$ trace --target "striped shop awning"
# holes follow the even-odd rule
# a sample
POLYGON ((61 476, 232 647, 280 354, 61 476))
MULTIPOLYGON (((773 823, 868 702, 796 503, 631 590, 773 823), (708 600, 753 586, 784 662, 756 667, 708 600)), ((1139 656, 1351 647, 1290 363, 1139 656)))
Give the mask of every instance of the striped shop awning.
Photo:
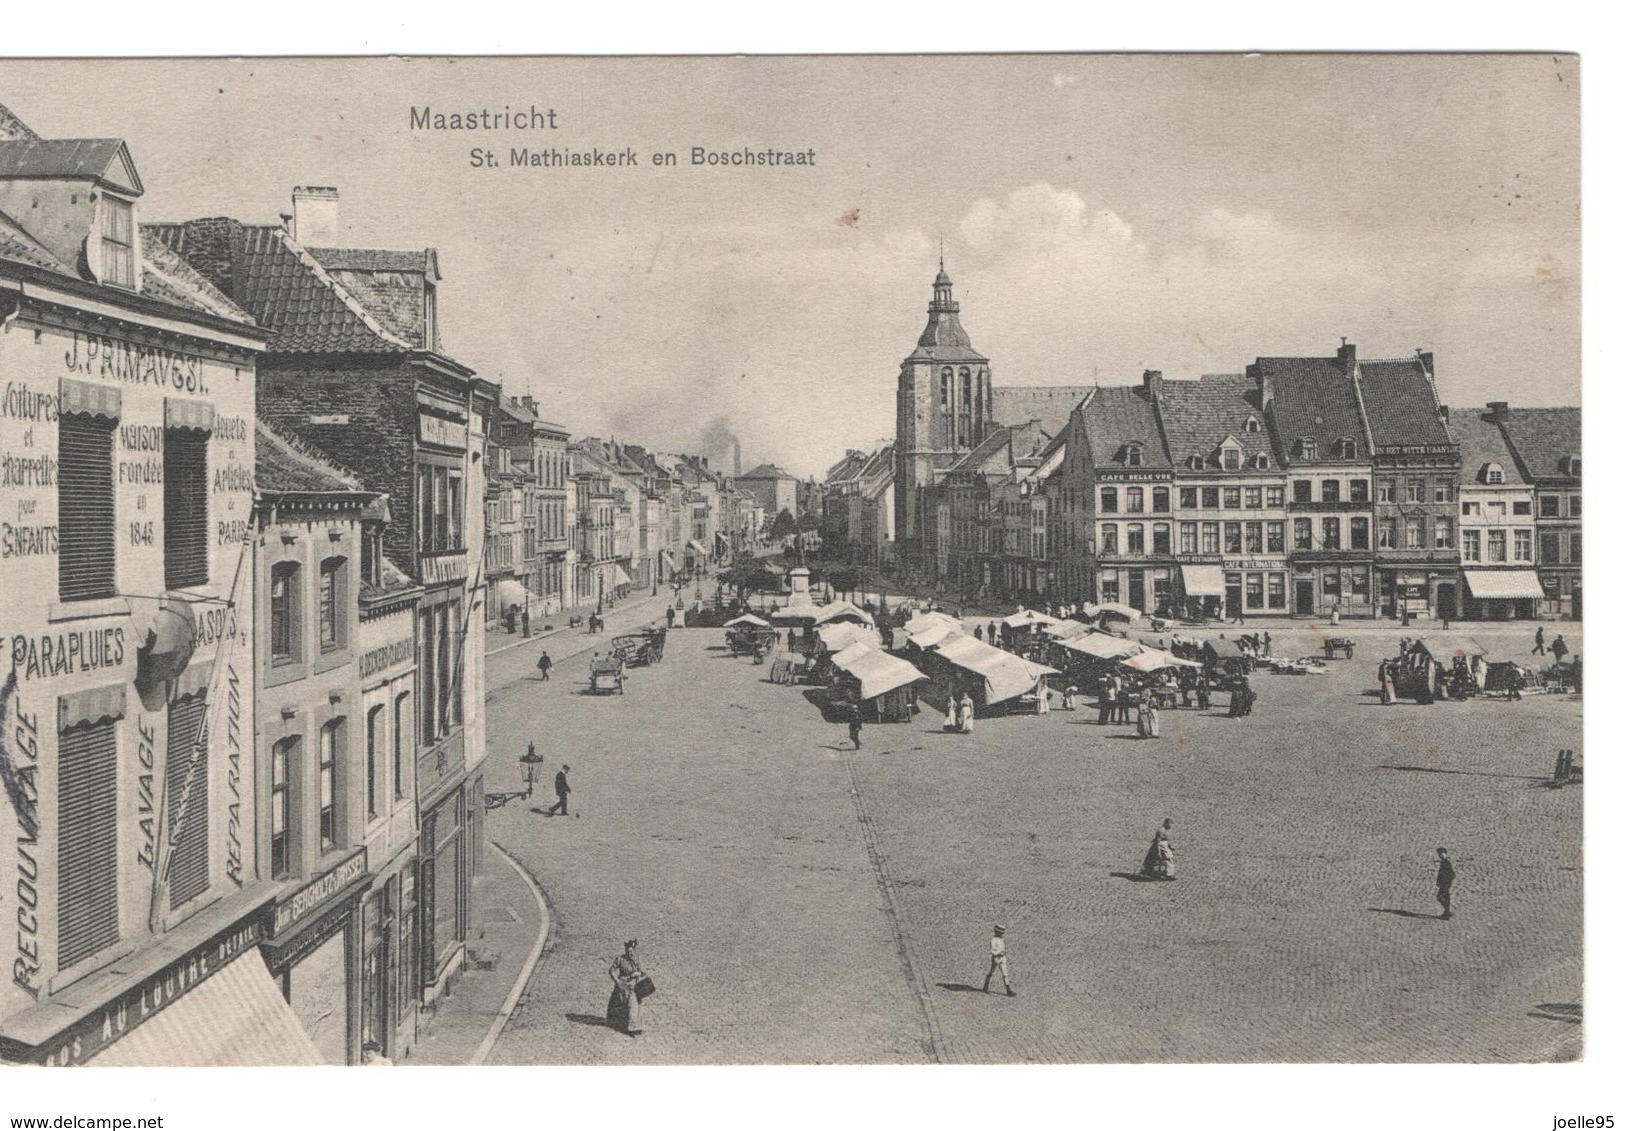
POLYGON ((322 1065, 326 1063, 275 983, 258 948, 251 948, 184 994, 87 1063, 97 1066, 120 1067, 266 1067, 322 1065))
POLYGON ((76 726, 95 724, 107 719, 122 719, 126 712, 126 686, 123 682, 66 694, 59 697, 59 731, 65 731, 76 726))
POLYGON ((164 423, 166 429, 188 429, 212 434, 215 418, 215 410, 212 402, 166 397, 164 403, 164 423))
POLYGON ((122 406, 122 392, 120 388, 67 377, 62 377, 60 384, 60 413, 64 415, 76 414, 99 417, 116 424, 120 418, 122 406))

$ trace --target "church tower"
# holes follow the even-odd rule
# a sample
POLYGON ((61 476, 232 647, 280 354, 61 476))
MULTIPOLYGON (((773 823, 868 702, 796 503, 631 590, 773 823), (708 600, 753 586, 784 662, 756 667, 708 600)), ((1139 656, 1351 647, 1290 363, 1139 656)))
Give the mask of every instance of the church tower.
POLYGON ((953 299, 951 281, 940 260, 925 328, 913 352, 904 359, 898 380, 895 461, 895 531, 905 564, 920 565, 928 556, 923 542, 935 521, 926 511, 929 489, 937 480, 939 474, 983 440, 991 429, 992 390, 989 359, 975 350, 959 320, 959 303, 953 299))

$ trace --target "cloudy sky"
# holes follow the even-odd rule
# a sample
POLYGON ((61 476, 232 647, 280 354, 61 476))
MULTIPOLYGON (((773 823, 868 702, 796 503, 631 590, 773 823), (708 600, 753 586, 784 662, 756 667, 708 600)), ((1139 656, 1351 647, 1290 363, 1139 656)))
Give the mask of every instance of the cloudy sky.
POLYGON ((748 464, 771 458, 804 475, 892 434, 896 372, 922 328, 940 244, 974 344, 991 358, 998 385, 1125 383, 1152 367, 1175 377, 1237 371, 1257 354, 1329 354, 1345 335, 1368 357, 1435 351, 1442 394, 1453 405, 1579 403, 1579 63, 1568 56, 1112 57, 616 60, 6 62, 0 100, 45 137, 123 136, 146 182, 144 220, 223 214, 274 223, 295 183, 339 186, 345 243, 440 250, 442 335, 447 350, 514 392, 531 391, 571 431, 685 449, 736 432, 748 464), (556 110, 557 131, 429 134, 408 129, 411 106, 451 110, 536 104, 556 110), (638 169, 473 169, 468 150, 489 147, 506 166, 510 147, 541 142, 576 149, 634 147, 638 169), (693 169, 690 147, 814 149, 816 165, 789 169, 693 169), (652 167, 655 151, 675 151, 678 168, 652 167))

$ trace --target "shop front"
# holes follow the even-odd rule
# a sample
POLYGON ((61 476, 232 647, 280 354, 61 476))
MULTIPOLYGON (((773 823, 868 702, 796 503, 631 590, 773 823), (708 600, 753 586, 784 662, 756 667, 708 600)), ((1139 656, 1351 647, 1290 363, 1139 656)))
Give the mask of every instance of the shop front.
POLYGON ((460 780, 423 813, 420 822, 416 915, 419 927, 419 981, 425 1001, 433 1001, 443 993, 452 978, 461 970, 466 934, 469 859, 464 785, 460 780))
POLYGON ((1145 612, 1165 614, 1173 609, 1175 568, 1164 564, 1153 565, 1138 564, 1121 568, 1106 566, 1098 571, 1097 603, 1121 603, 1145 612))
POLYGON ((1377 610, 1373 584, 1374 568, 1369 562, 1349 561, 1310 561, 1294 560, 1291 573, 1293 615, 1329 617, 1335 610, 1339 616, 1374 617, 1377 610))
POLYGON ((1434 617, 1452 619, 1462 615, 1463 596, 1461 592, 1460 575, 1455 569, 1379 569, 1379 604, 1383 615, 1395 617, 1434 617))
POLYGON ((284 997, 325 1064, 359 1064, 362 1058, 361 973, 361 902, 372 882, 364 846, 352 851, 308 881, 278 899, 271 912, 269 933, 261 948, 267 965, 280 986, 284 997))
POLYGON ((1462 574, 1466 592, 1462 612, 1463 618, 1488 620, 1533 619, 1544 596, 1541 580, 1533 569, 1465 569, 1462 574))

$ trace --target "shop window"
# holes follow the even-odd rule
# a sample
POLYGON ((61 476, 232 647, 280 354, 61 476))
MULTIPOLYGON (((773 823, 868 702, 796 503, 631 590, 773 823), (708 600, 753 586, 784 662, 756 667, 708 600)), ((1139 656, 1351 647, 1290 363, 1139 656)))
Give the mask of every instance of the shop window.
POLYGON ((96 721, 74 725, 61 733, 58 754, 57 813, 58 967, 65 970, 119 942, 118 834, 119 830, 116 719, 103 717, 96 721))
POLYGON ((58 528, 59 598, 65 602, 109 597, 115 594, 115 516, 113 458, 114 422, 97 415, 64 412, 58 419, 58 528))
POLYGON ((1364 569, 1354 569, 1350 575, 1350 593, 1351 601, 1358 603, 1369 603, 1370 595, 1369 575, 1364 569))
POLYGON ((299 590, 299 564, 294 562, 277 562, 271 568, 269 633, 272 664, 292 662, 298 658, 300 641, 299 590))
POLYGON ((1251 572, 1246 575, 1246 583, 1245 602, 1247 608, 1254 609, 1263 607, 1264 601, 1264 574, 1255 572, 1251 572))
POLYGON ((168 832, 171 847, 167 873, 170 889, 170 908, 178 908, 207 891, 209 884, 209 761, 203 729, 206 699, 203 695, 193 695, 171 702, 168 708, 168 726, 165 771, 168 832))
POLYGON ((1103 571, 1100 578, 1101 596, 1102 602, 1117 602, 1120 598, 1120 588, 1119 579, 1116 571, 1103 571))
POLYGON ((1285 609, 1285 579, 1283 574, 1273 573, 1267 576, 1268 588, 1268 607, 1272 609, 1285 609))
POLYGON ((1342 594, 1341 576, 1339 568, 1330 567, 1323 570, 1322 585, 1324 597, 1334 600, 1340 598, 1342 594))
POLYGON ((1327 517, 1322 520, 1322 548, 1329 550, 1341 549, 1341 524, 1339 519, 1335 517, 1327 517))
POLYGON ((335 557, 323 560, 320 568, 318 614, 320 647, 323 652, 331 652, 344 647, 345 641, 347 588, 345 574, 346 558, 335 557))
POLYGON ((291 876, 293 869, 293 852, 292 831, 297 813, 290 788, 292 774, 297 766, 300 741, 296 736, 281 740, 273 745, 271 755, 270 869, 272 879, 285 879, 291 876))
POLYGON ((192 428, 166 428, 164 434, 163 464, 165 585, 170 588, 205 584, 209 577, 209 490, 207 466, 208 433, 192 428))
POLYGON ((1202 509, 1217 509, 1219 506, 1220 496, 1219 487, 1202 487, 1202 509))
POLYGON ((1350 521, 1350 548, 1356 550, 1365 550, 1370 549, 1370 540, 1369 519, 1362 517, 1352 517, 1350 521))
POLYGON ((1280 521, 1272 521, 1265 524, 1266 528, 1266 547, 1268 553, 1283 553, 1285 549, 1284 523, 1280 521))

